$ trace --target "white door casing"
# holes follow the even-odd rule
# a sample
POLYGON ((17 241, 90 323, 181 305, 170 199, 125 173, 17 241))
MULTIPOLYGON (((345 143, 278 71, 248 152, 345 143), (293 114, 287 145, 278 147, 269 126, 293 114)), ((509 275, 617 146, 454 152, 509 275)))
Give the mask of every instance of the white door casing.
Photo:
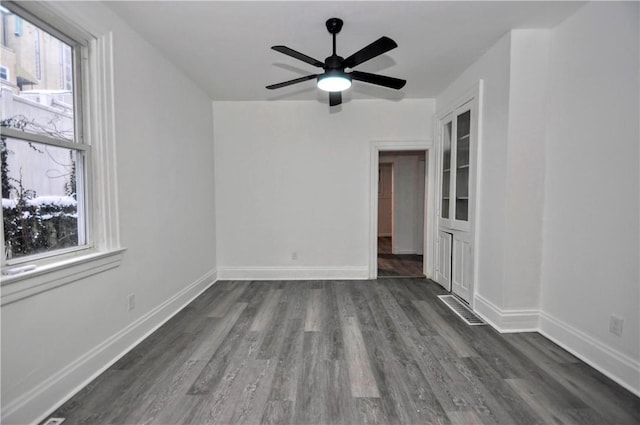
POLYGON ((434 186, 435 178, 435 155, 428 155, 433 146, 432 140, 412 140, 408 141, 375 141, 371 143, 370 158, 370 201, 369 272, 369 279, 377 279, 377 241, 378 219, 378 183, 379 161, 380 151, 414 151, 421 150, 426 151, 427 164, 427 170, 425 178, 425 193, 424 202, 426 206, 424 210, 424 229, 422 237, 426 253, 423 263, 423 272, 427 278, 432 278, 434 274, 434 269, 436 238, 436 232, 435 199, 426 197, 436 193, 434 186))

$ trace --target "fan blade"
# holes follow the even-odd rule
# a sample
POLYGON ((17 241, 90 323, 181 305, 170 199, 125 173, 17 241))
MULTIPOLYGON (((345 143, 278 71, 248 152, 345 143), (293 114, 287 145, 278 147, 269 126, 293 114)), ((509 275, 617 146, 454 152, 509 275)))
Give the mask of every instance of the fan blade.
POLYGON ((343 61, 343 67, 352 68, 362 63, 393 49, 397 47, 397 44, 390 38, 383 36, 377 40, 350 56, 343 61))
POLYGON ((329 102, 330 106, 336 106, 341 104, 342 102, 342 97, 341 92, 329 92, 329 102))
POLYGON ((294 50, 285 46, 280 45, 270 47, 274 50, 302 61, 317 67, 324 68, 324 63, 316 59, 310 57, 294 50))
POLYGON ((312 78, 317 78, 318 74, 312 74, 314 75, 310 75, 303 77, 299 78, 272 85, 266 86, 267 89, 276 89, 291 85, 309 80, 314 79, 312 78))
POLYGON ((357 71, 353 71, 349 74, 352 79, 368 83, 382 86, 398 90, 405 86, 406 80, 380 75, 357 71))

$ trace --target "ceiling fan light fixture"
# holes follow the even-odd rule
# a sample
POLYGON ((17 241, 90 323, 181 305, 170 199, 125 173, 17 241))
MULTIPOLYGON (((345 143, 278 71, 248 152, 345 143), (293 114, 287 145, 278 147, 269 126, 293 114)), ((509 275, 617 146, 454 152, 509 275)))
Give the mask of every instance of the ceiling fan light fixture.
POLYGON ((343 91, 347 89, 351 86, 352 82, 351 77, 344 73, 340 72, 327 72, 317 77, 317 87, 323 91, 332 92, 339 92, 343 91))
POLYGON ((342 104, 342 92, 350 88, 353 80, 398 90, 405 86, 406 80, 354 70, 353 68, 365 62, 381 55, 397 47, 396 43, 390 38, 383 36, 346 58, 336 55, 336 35, 340 32, 344 22, 338 18, 331 18, 326 21, 327 30, 332 36, 333 46, 332 55, 326 58, 324 62, 318 60, 283 45, 274 45, 271 49, 323 70, 321 74, 311 74, 265 87, 270 90, 276 89, 311 80, 316 79, 318 88, 329 93, 329 106, 333 107, 342 104), (346 74, 345 70, 349 68, 350 72, 346 74))

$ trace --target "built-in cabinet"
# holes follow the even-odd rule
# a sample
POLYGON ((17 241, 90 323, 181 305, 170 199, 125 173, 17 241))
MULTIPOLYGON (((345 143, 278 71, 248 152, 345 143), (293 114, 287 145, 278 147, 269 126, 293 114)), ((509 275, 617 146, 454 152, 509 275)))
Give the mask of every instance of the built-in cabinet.
POLYGON ((476 195, 475 191, 478 138, 478 125, 480 85, 477 90, 473 90, 460 102, 438 116, 438 140, 437 144, 439 177, 438 190, 438 232, 436 252, 436 281, 464 300, 470 303, 473 295, 474 243, 474 220, 476 195))
POLYGON ((450 233, 439 229, 437 239, 436 262, 435 272, 436 270, 436 281, 446 288, 449 288, 451 284, 451 264, 452 242, 453 235, 450 233))

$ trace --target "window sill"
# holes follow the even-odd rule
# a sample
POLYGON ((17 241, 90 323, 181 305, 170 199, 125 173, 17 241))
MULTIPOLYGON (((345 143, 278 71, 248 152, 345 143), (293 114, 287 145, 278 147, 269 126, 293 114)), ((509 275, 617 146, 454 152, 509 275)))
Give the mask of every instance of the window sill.
POLYGON ((1 279, 0 300, 0 305, 3 306, 73 282, 117 267, 121 264, 123 254, 126 248, 121 248, 105 252, 95 252, 85 255, 49 264, 38 266, 34 269, 14 275, 2 275, 1 279))

